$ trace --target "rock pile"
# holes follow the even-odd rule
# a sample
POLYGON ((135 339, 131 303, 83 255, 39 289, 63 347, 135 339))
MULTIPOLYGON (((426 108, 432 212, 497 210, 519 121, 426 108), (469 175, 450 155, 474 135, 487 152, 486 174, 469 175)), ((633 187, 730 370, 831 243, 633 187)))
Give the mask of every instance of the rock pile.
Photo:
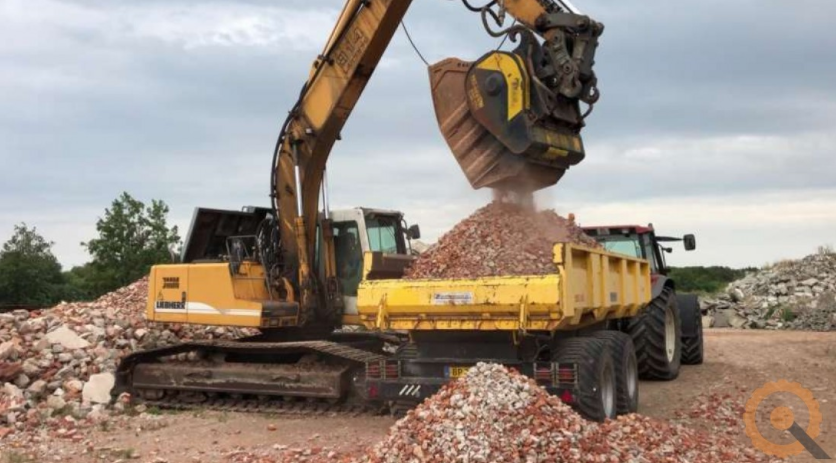
POLYGON ((725 292, 713 298, 702 298, 703 309, 710 314, 706 321, 707 326, 762 329, 791 329, 825 331, 836 330, 836 253, 822 252, 798 260, 781 262, 764 268, 730 284, 725 292))
POLYGON ((364 460, 376 463, 391 463, 413 461, 453 461, 492 462, 540 460, 545 461, 562 461, 591 429, 591 425, 559 400, 551 396, 527 378, 497 365, 481 364, 469 371, 465 380, 453 383, 425 402, 393 426, 387 438, 370 451, 364 460))
POLYGON ((147 297, 147 282, 145 279, 106 295, 93 302, 64 304, 42 311, 18 311, 0 315, 0 425, 4 424, 11 429, 37 423, 53 415, 70 415, 81 418, 104 413, 104 405, 110 401, 110 392, 114 383, 113 372, 123 356, 138 350, 162 346, 193 339, 231 338, 241 336, 242 332, 226 328, 183 325, 169 325, 150 323, 145 320, 145 305, 147 297))
POLYGON ((552 209, 537 212, 516 204, 494 201, 460 222, 427 251, 422 253, 407 271, 405 278, 410 279, 441 278, 467 278, 508 275, 539 275, 554 272, 553 250, 554 244, 569 242, 598 248, 597 242, 583 233, 571 216, 567 219, 557 215, 552 209))
POLYGON ((769 458, 750 448, 741 446, 726 434, 715 435, 667 422, 633 414, 600 424, 585 421, 568 406, 526 377, 497 365, 480 364, 470 370, 465 378, 447 385, 393 426, 385 439, 360 455, 317 455, 282 452, 273 456, 237 454, 234 463, 291 463, 336 461, 358 463, 489 462, 615 462, 630 461, 648 463, 700 462, 705 463, 752 462, 768 462, 769 458))
POLYGON ((646 462, 744 462, 767 461, 765 457, 750 449, 741 447, 727 438, 709 435, 683 427, 637 415, 628 415, 603 424, 588 423, 568 406, 538 386, 531 379, 497 365, 480 364, 469 372, 464 380, 449 385, 409 414, 392 428, 387 438, 358 461, 369 463, 421 462, 434 461, 506 462, 572 461, 589 462, 641 461, 646 462))

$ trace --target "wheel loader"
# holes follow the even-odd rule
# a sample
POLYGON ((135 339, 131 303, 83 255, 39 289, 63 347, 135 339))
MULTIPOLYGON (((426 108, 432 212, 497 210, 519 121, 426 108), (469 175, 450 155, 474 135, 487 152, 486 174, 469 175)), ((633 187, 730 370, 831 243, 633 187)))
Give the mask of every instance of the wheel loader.
MULTIPOLYGON (((271 207, 228 211, 197 209, 181 264, 157 265, 150 272, 147 317, 151 321, 249 327, 259 333, 236 341, 192 342, 130 354, 118 366, 114 395, 126 392, 155 405, 177 407, 193 406, 294 413, 397 409, 414 404, 480 360, 517 367, 592 419, 604 419, 637 407, 636 358, 631 337, 609 329, 615 320, 640 317, 652 298, 650 264, 646 259, 562 244, 554 246, 554 272, 547 275, 458 280, 405 281, 400 277, 413 258, 407 244, 420 234, 416 227, 407 227, 400 212, 361 208, 345 211, 330 211, 326 178, 326 162, 350 115, 411 3, 407 0, 349 0, 278 135, 270 175, 271 207), (345 325, 359 325, 367 330, 345 330, 345 325)), ((580 12, 567 0, 492 0, 477 6, 463 0, 464 9, 477 14, 489 35, 507 38, 517 46, 511 51, 492 50, 471 62, 450 58, 429 67, 432 98, 441 133, 471 186, 524 195, 553 185, 586 155, 580 133, 599 95, 593 64, 603 25, 580 12)))

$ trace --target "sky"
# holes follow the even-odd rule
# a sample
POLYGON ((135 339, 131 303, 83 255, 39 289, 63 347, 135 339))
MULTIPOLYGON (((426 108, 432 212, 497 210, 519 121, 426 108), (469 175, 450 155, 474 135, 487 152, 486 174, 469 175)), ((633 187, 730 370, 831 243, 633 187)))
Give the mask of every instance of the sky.
MULTIPOLYGON (((79 243, 95 237, 95 221, 123 190, 142 200, 163 199, 171 208, 170 219, 185 235, 194 206, 237 209, 245 205, 267 205, 272 151, 278 131, 342 7, 340 0, 142 0, 1 0, 0 19, 0 241, 21 221, 35 227, 55 244, 54 253, 65 267, 81 264, 90 258, 79 243)), ((577 7, 606 25, 595 64, 602 96, 583 133, 588 156, 555 186, 538 194, 538 205, 574 214, 582 225, 652 222, 660 233, 668 235, 697 234, 698 250, 686 254, 679 246, 667 260, 674 265, 754 266, 810 254, 820 245, 836 245, 836 34, 831 30, 836 4, 830 0, 703 0, 699 2, 576 0, 577 7)), ((436 127, 426 68, 399 30, 331 154, 328 171, 332 208, 363 206, 403 210, 409 223, 420 223, 425 240, 430 242, 490 199, 490 192, 471 190, 436 127)), ((499 44, 485 33, 478 17, 453 0, 415 0, 404 20, 417 45, 431 63, 453 56, 472 61, 499 44)))

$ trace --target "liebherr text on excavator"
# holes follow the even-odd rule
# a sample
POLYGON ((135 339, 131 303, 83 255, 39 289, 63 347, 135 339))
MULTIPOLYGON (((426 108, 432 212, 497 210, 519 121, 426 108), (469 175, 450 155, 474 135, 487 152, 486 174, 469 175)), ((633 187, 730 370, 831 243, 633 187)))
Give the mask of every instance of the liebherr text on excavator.
MULTIPOLYGON (((371 400, 365 385, 366 365, 387 361, 387 346, 397 348, 407 340, 404 333, 338 330, 344 325, 363 325, 356 305, 361 280, 399 278, 412 259, 409 240, 420 236, 417 227, 407 227, 400 212, 366 208, 333 211, 328 207, 325 173, 328 156, 410 5, 411 0, 348 0, 283 126, 275 148, 270 179, 271 208, 249 207, 237 212, 197 208, 184 248, 181 264, 155 266, 150 274, 147 317, 154 321, 258 328, 259 335, 232 342, 189 343, 132 354, 118 367, 116 393, 128 391, 150 402, 244 400, 248 397, 304 398, 325 406, 371 400)), ((517 45, 513 51, 492 50, 472 63, 450 58, 429 67, 432 97, 441 132, 472 186, 528 193, 555 184, 569 167, 583 160, 584 149, 580 134, 585 119, 599 95, 593 63, 603 25, 577 11, 569 2, 546 0, 494 0, 481 7, 462 1, 467 10, 477 13, 485 29, 496 38, 506 36, 517 45), (501 30, 507 14, 514 24, 501 30)))

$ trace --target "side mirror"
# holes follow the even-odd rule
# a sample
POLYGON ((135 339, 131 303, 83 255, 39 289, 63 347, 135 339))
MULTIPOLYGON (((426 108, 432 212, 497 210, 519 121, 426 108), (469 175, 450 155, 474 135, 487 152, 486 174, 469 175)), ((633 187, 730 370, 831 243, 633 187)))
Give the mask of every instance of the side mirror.
POLYGON ((684 247, 686 251, 692 251, 696 249, 696 242, 695 235, 691 234, 688 234, 683 237, 684 247))
POLYGON ((420 239, 421 235, 420 229, 419 225, 415 224, 414 224, 408 228, 406 234, 409 239, 420 239))

